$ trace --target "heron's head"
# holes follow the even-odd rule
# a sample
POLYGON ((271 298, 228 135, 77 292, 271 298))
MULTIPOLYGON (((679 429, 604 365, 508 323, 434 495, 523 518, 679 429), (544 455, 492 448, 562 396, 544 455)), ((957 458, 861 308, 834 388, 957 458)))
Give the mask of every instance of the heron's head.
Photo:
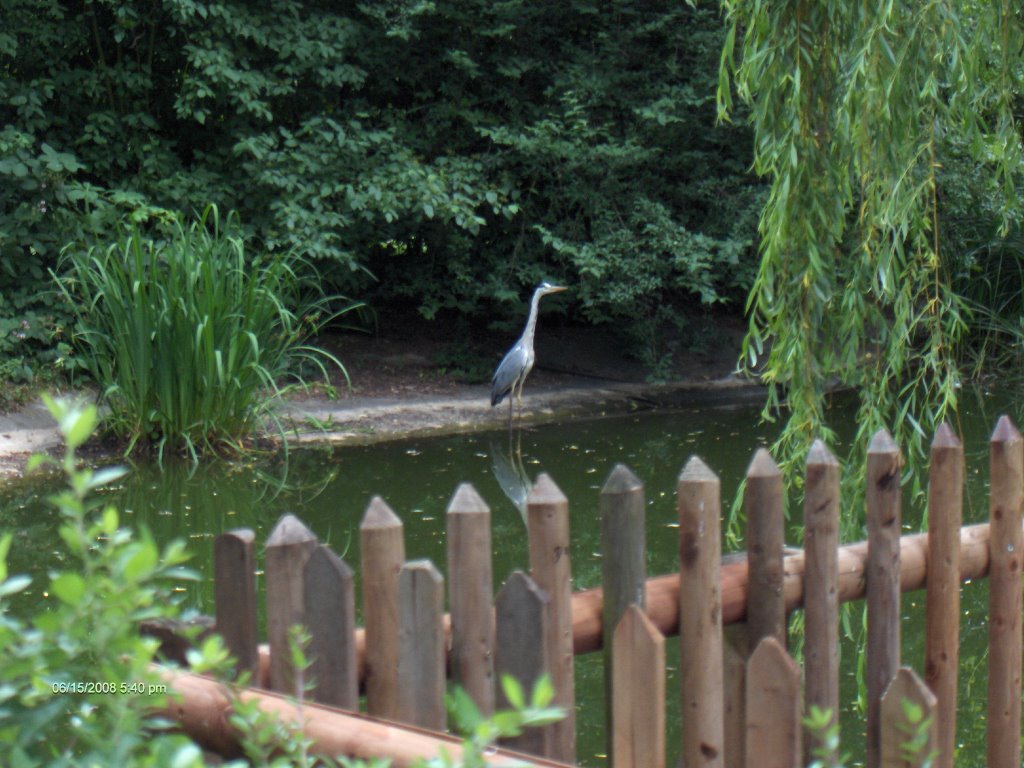
POLYGON ((560 292, 567 290, 566 286, 559 286, 545 281, 538 286, 537 292, 541 295, 545 295, 560 292))

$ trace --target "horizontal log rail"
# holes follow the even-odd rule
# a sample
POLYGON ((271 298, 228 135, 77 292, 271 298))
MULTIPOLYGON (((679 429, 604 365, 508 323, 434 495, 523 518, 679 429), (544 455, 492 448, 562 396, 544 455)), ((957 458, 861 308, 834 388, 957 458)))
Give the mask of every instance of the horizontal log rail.
MULTIPOLYGON (((238 691, 239 700, 257 702, 262 711, 276 715, 280 721, 300 727, 313 742, 312 749, 316 754, 336 756, 341 755, 365 759, 386 757, 395 768, 413 765, 416 760, 437 757, 443 747, 457 762, 461 755, 460 740, 453 736, 381 720, 367 716, 307 702, 299 710, 294 701, 276 693, 248 688, 238 691)), ((229 721, 233 710, 232 698, 223 684, 199 675, 153 665, 172 693, 170 704, 162 714, 175 722, 194 740, 222 756, 240 755, 239 735, 229 721)), ((508 750, 496 749, 484 756, 488 764, 534 766, 541 768, 570 768, 565 764, 508 750)))
MULTIPOLYGON (((575 654, 581 655, 602 649, 602 622, 603 592, 599 587, 574 593, 572 601, 572 620, 575 654)), ((647 615, 660 632, 667 636, 677 635, 679 630, 679 574, 667 574, 647 579, 645 589, 647 615)), ((741 559, 721 565, 721 585, 723 624, 731 624, 745 620, 748 576, 746 559, 741 559)), ((864 598, 866 585, 867 541, 839 547, 839 601, 846 602, 864 598)), ((989 525, 985 523, 962 527, 960 533, 961 580, 965 581, 985 577, 989 567, 989 525)), ((925 588, 927 572, 927 533, 904 535, 900 540, 900 585, 902 593, 925 588)), ((784 592, 786 611, 791 612, 803 605, 804 552, 798 551, 785 557, 784 592)), ((355 630, 360 681, 364 675, 365 639, 362 628, 355 630)), ((266 683, 269 667, 269 648, 265 645, 260 645, 261 679, 266 683)), ((445 615, 445 632, 450 633, 450 617, 445 615)))

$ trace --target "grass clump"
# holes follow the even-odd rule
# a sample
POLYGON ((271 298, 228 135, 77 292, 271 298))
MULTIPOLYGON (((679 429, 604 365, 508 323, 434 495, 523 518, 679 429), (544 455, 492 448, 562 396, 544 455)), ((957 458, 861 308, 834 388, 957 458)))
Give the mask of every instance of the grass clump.
POLYGON ((268 420, 278 424, 272 410, 286 389, 306 385, 302 373, 312 371, 329 383, 328 366, 347 374, 337 358, 307 343, 326 321, 357 306, 353 303, 334 313, 310 264, 291 253, 248 258, 237 215, 229 214, 224 222, 212 204, 190 226, 177 225, 167 240, 151 240, 135 230, 122 241, 105 249, 67 250, 56 283, 71 307, 76 321, 73 341, 83 369, 99 384, 101 401, 110 407, 105 427, 126 444, 128 452, 138 448, 154 449, 161 458, 167 450, 196 456, 205 450, 240 449, 243 439, 268 420))

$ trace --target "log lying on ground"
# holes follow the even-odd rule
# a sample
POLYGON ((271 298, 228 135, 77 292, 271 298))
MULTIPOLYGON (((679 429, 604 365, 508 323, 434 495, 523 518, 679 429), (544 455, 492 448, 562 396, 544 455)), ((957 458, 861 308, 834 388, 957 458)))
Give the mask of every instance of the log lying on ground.
MULTIPOLYGON (((574 646, 576 655, 600 650, 602 646, 602 621, 603 593, 599 587, 574 593, 572 602, 574 646)), ((646 583, 646 613, 662 634, 669 636, 678 634, 679 614, 679 574, 668 574, 648 579, 646 583)), ((746 560, 723 563, 721 570, 722 617, 724 625, 745 620, 748 576, 746 560)), ((844 602, 864 598, 866 584, 867 542, 860 542, 839 548, 839 601, 844 602)), ((989 524, 979 524, 960 528, 961 580, 967 580, 985 577, 989 567, 989 524)), ((900 588, 904 592, 925 588, 927 568, 927 533, 900 537, 900 588)), ((784 593, 787 614, 803 605, 804 554, 800 551, 785 558, 784 593)), ((357 633, 358 661, 362 680, 365 640, 361 628, 357 633)), ((265 645, 260 647, 261 670, 267 670, 269 653, 265 645)), ((445 626, 449 632, 450 626, 446 615, 445 626)))
MULTIPOLYGON (((306 736, 313 741, 312 751, 317 754, 360 758, 387 757, 395 768, 412 765, 417 759, 437 757, 443 747, 457 762, 461 755, 460 741, 454 737, 384 721, 354 713, 305 702, 299 712, 295 703, 276 693, 245 688, 237 694, 244 701, 256 701, 262 711, 275 714, 281 721, 301 726, 306 736)), ((201 676, 164 667, 156 667, 173 695, 164 715, 175 722, 194 740, 221 755, 236 756, 240 751, 237 733, 229 721, 232 711, 232 702, 223 684, 201 676)), ((564 764, 498 748, 485 757, 488 764, 570 768, 564 764)))

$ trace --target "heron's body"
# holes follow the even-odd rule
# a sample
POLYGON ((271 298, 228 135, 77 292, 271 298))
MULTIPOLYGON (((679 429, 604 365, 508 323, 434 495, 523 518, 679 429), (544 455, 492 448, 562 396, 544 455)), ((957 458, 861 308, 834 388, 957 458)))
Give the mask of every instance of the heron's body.
POLYGON ((565 290, 564 287, 543 283, 535 291, 532 297, 530 311, 524 332, 516 343, 505 356, 499 365, 492 379, 491 398, 492 407, 500 403, 506 396, 510 396, 510 425, 511 423, 513 402, 518 401, 521 407, 522 387, 535 362, 534 338, 540 299, 547 294, 565 290))

